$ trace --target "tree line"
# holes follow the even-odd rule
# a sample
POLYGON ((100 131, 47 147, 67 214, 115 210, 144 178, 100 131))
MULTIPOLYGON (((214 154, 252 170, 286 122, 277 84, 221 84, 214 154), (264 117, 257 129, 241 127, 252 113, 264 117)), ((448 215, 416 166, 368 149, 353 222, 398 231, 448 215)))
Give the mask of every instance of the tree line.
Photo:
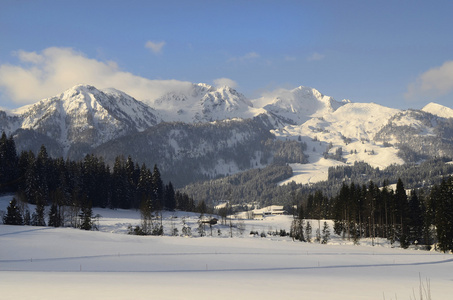
POLYGON ((46 226, 45 206, 50 206, 48 221, 48 226, 72 226, 84 229, 92 229, 94 223, 92 219, 92 207, 132 209, 139 209, 146 206, 148 211, 153 212, 164 210, 172 210, 197 211, 198 207, 193 199, 186 194, 174 190, 172 183, 163 184, 157 164, 151 171, 144 163, 140 166, 133 161, 131 157, 125 158, 121 156, 116 157, 113 169, 104 162, 103 158, 88 154, 81 162, 49 157, 46 149, 43 145, 36 156, 32 151, 23 151, 17 155, 14 139, 3 133, 0 139, 0 193, 15 193, 15 199, 4 218, 4 222, 10 224, 20 224, 46 226), (35 210, 32 214, 26 207, 27 203, 35 205, 35 210))

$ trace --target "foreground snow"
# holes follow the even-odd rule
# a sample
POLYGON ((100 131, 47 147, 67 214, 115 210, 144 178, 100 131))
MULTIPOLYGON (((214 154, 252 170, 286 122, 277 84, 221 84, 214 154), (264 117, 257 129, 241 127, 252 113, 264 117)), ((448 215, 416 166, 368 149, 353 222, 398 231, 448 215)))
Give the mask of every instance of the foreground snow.
MULTIPOLYGON (((370 247, 365 240, 361 246, 355 246, 334 236, 329 245, 295 242, 286 237, 253 237, 248 234, 251 230, 262 232, 289 229, 291 218, 284 216, 275 216, 260 220, 244 220, 246 228, 243 235, 234 230, 234 238, 229 238, 228 226, 215 225, 215 237, 147 237, 126 235, 127 226, 139 224, 139 213, 135 211, 108 210, 96 209, 94 213, 102 215, 99 221, 100 231, 90 232, 68 228, 33 227, 0 225, 0 299, 197 299, 207 297, 218 299, 298 299, 408 299, 419 292, 419 277, 430 280, 432 299, 450 299, 453 289, 453 257, 448 254, 392 248, 386 245, 370 247), (218 227, 222 231, 218 237, 218 227)), ((167 230, 173 223, 178 229, 183 216, 196 236, 196 214, 180 213, 164 214, 164 225, 167 230)), ((4 211, 4 200, 0 207, 4 211)), ((313 222, 314 230, 318 226, 313 222)))

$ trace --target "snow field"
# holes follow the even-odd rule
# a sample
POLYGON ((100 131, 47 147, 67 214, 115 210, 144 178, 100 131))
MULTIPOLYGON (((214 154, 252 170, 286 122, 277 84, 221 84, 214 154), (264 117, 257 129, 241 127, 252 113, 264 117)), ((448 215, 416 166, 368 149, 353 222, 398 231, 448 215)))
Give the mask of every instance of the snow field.
MULTIPOLYGON (((424 280, 429 278, 432 299, 449 299, 453 290, 453 257, 448 254, 392 248, 383 241, 379 241, 380 245, 372 247, 365 239, 358 247, 334 235, 328 245, 294 242, 288 237, 255 237, 248 235, 251 230, 262 232, 284 229, 288 231, 291 220, 290 216, 273 216, 260 220, 243 220, 246 228, 242 236, 235 230, 233 238, 229 238, 228 226, 215 225, 214 236, 198 237, 196 231, 198 215, 187 213, 164 213, 163 218, 164 229, 169 230, 172 222, 180 230, 182 218, 191 226, 194 238, 174 237, 133 236, 125 234, 129 225, 140 224, 139 211, 95 209, 93 213, 102 215, 99 221, 100 231, 85 231, 69 228, 60 228, 0 225, 0 299, 198 299, 204 297, 214 297, 218 299, 273 299, 277 298, 340 299, 408 299, 419 289, 419 276, 424 280), (217 228, 221 228, 221 237, 216 236, 217 228)), ((6 211, 7 196, 0 199, 0 210, 6 211)), ((314 233, 318 226, 317 221, 311 221, 314 233)))

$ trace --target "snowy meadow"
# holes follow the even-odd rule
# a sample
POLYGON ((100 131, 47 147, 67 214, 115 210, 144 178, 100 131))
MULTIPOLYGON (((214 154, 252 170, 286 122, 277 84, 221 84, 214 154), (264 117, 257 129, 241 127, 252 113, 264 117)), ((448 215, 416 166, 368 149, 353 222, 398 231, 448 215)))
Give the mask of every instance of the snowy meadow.
MULTIPOLYGON (((19 226, 0 225, 0 299, 197 299, 211 297, 218 299, 273 299, 277 297, 289 299, 301 298, 312 299, 419 299, 429 291, 432 299, 450 299, 453 292, 453 256, 449 254, 411 249, 392 248, 385 240, 375 240, 373 247, 370 240, 360 240, 360 246, 333 234, 327 244, 296 242, 288 237, 274 236, 268 233, 284 229, 288 232, 292 220, 291 216, 268 216, 262 220, 232 220, 239 225, 232 228, 227 225, 217 224, 212 227, 212 237, 209 226, 205 227, 207 236, 200 238, 196 230, 199 215, 184 212, 164 213, 162 222, 165 230, 165 237, 128 235, 128 226, 140 225, 140 212, 133 210, 114 210, 97 208, 92 212, 101 216, 97 220, 99 231, 86 231, 70 228, 19 226), (193 237, 170 236, 170 232, 176 227, 180 231, 184 223, 192 229, 193 237), (263 233, 267 236, 249 235, 250 231, 263 233)), ((0 210, 5 211, 11 197, 0 197, 0 210)), ((316 220, 313 225, 314 232, 318 226, 316 220)))

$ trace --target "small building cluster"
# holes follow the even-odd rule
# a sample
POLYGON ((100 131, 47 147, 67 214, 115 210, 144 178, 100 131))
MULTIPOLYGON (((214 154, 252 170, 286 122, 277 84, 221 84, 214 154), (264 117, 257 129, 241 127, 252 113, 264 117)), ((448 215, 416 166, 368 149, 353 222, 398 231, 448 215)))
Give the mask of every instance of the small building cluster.
POLYGON ((263 219, 267 216, 274 215, 284 215, 285 213, 283 206, 273 205, 271 206, 265 207, 260 209, 256 209, 252 211, 253 220, 254 219, 260 220, 263 219))

